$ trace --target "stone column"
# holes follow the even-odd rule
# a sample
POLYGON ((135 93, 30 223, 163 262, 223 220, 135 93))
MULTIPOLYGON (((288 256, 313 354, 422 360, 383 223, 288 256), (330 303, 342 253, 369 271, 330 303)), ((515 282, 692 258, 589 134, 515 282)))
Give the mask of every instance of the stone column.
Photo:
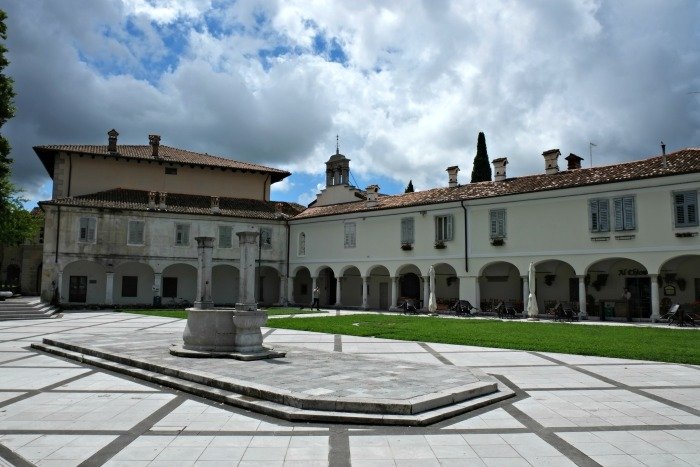
POLYGON ((429 286, 430 280, 429 276, 422 276, 423 282, 423 304, 422 308, 427 310, 428 306, 429 299, 430 293, 429 286))
POLYGON ((113 303, 114 277, 114 272, 106 272, 105 295, 105 304, 110 305, 114 304, 113 303))
POLYGON ((660 317, 659 289, 658 282, 658 274, 650 274, 649 276, 651 280, 651 314, 650 318, 653 323, 659 321, 660 317))
POLYGON ((579 288, 579 319, 588 319, 587 308, 586 293, 585 276, 583 275, 576 276, 579 280, 578 284, 579 288))
POLYGON ((288 304, 290 304, 294 303, 294 277, 288 277, 287 280, 287 300, 288 304))
POLYGON ((56 286, 58 290, 57 297, 57 302, 60 304, 62 300, 62 295, 63 285, 62 287, 63 281, 63 274, 61 270, 59 270, 57 274, 57 284, 56 286))
POLYGON ((163 295, 161 294, 162 288, 162 273, 158 272, 154 274, 154 278, 153 289, 154 295, 161 296, 163 295))
POLYGON ((212 281, 212 262, 214 237, 195 237, 197 244, 198 260, 197 283, 197 292, 193 306, 195 309, 208 309, 213 308, 212 291, 211 283, 212 281))
POLYGON ((398 301, 398 277, 392 276, 391 278, 390 276, 391 286, 391 302, 389 307, 391 310, 391 308, 396 306, 398 301))
POLYGON ((366 276, 362 276, 362 309, 366 310, 367 308, 368 310, 368 277, 366 276))
POLYGON ((341 282, 342 278, 338 277, 337 279, 336 277, 336 300, 335 307, 339 308, 342 306, 341 301, 341 282))
POLYGON ((284 275, 280 275, 280 280, 279 301, 279 305, 282 306, 286 306, 288 302, 287 297, 286 299, 287 285, 287 276, 284 275))
POLYGON ((523 309, 526 313, 527 311, 528 302, 529 296, 529 277, 530 276, 526 275, 525 276, 521 276, 523 283, 522 289, 523 305, 523 309))
POLYGON ((236 305, 236 309, 240 311, 253 311, 257 309, 257 304, 255 301, 255 265, 257 249, 257 241, 259 234, 259 230, 252 226, 245 231, 235 233, 239 237, 240 253, 240 260, 239 301, 236 305))

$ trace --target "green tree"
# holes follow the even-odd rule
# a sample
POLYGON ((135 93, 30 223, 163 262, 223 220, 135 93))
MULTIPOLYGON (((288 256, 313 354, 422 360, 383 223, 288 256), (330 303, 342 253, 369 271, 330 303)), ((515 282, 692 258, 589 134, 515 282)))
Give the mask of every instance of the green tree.
MULTIPOLYGON (((40 225, 39 219, 24 209, 22 204, 25 200, 20 196, 20 192, 10 181, 10 172, 12 160, 9 156, 11 149, 9 141, 0 133, 0 245, 18 244, 35 235, 40 225)), ((5 56, 7 49, 4 44, 7 38, 7 31, 5 23, 7 16, 5 12, 0 10, 0 55, 0 129, 15 114, 13 80, 3 72, 9 63, 5 56)))
POLYGON ((483 132, 480 132, 478 136, 476 157, 474 159, 471 180, 472 183, 484 181, 492 181, 492 173, 486 145, 485 136, 483 132))
POLYGON ((405 193, 411 193, 415 191, 412 182, 412 180, 409 180, 409 182, 405 190, 405 193))

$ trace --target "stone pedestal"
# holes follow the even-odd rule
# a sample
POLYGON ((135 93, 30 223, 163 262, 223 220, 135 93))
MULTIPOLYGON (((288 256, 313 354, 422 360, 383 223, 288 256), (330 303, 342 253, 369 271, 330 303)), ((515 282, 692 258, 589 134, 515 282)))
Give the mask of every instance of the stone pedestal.
POLYGON ((255 263, 257 248, 257 239, 259 235, 258 229, 250 228, 247 230, 235 233, 239 238, 240 254, 239 302, 236 303, 236 310, 243 311, 253 311, 257 310, 257 304, 255 300, 255 263))
POLYGON ((197 294, 193 307, 196 309, 206 309, 213 308, 212 291, 212 262, 214 239, 213 237, 196 237, 198 256, 197 294))

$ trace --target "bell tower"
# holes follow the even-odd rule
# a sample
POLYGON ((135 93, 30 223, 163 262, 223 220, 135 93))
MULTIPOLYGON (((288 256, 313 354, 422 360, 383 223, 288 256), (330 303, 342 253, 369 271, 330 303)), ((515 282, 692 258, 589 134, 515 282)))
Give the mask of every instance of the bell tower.
POLYGON ((326 163, 326 187, 341 185, 349 186, 349 171, 350 173, 349 165, 350 159, 347 158, 339 152, 339 143, 338 136, 336 136, 336 153, 330 157, 330 158, 326 163))

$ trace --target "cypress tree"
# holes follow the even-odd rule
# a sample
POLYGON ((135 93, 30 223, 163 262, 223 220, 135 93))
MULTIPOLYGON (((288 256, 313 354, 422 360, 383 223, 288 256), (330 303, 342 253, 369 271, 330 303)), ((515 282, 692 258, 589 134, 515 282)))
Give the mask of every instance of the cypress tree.
POLYGON ((492 173, 490 163, 488 156, 484 133, 480 132, 478 136, 476 157, 474 159, 471 180, 472 183, 483 181, 492 181, 492 173))
POLYGON ((412 180, 409 180, 409 182, 405 190, 405 193, 411 193, 415 191, 412 182, 412 180))

